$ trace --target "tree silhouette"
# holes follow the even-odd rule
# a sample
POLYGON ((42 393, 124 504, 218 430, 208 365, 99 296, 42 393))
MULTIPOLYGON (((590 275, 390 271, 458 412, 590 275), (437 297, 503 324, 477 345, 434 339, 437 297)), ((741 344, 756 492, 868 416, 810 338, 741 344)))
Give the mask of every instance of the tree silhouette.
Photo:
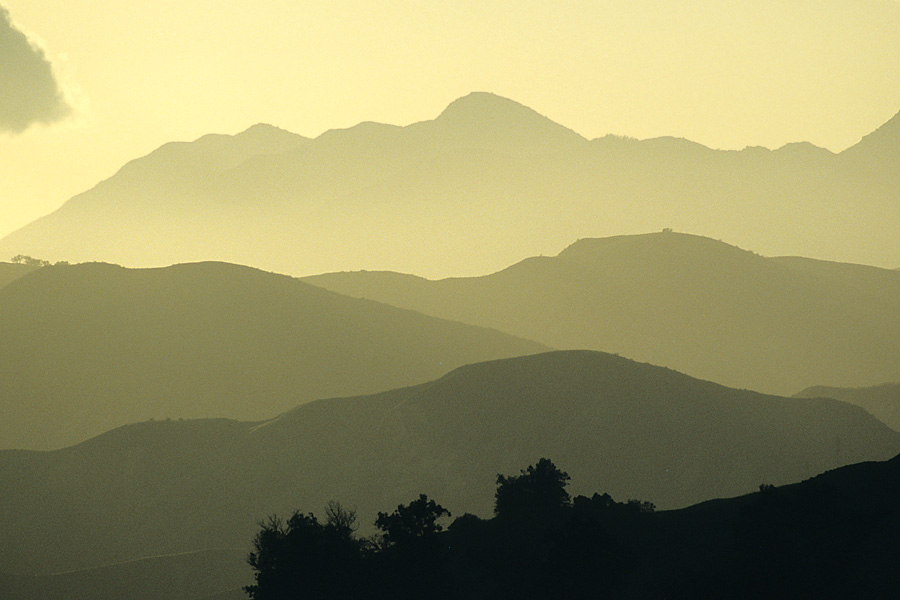
POLYGON ((399 505, 391 515, 379 511, 375 524, 383 533, 384 542, 387 547, 408 545, 416 540, 427 539, 442 531, 442 527, 437 521, 443 516, 451 516, 450 512, 433 500, 429 500, 425 494, 420 494, 419 498, 408 505, 399 505))
POLYGON ((49 266, 52 264, 48 261, 34 258, 30 256, 20 254, 12 257, 11 262, 31 267, 40 267, 49 266))
POLYGON ((254 572, 255 584, 244 588, 252 600, 291 600, 308 598, 433 599, 506 597, 520 599, 565 597, 574 599, 607 597, 622 580, 633 559, 606 529, 610 519, 650 523, 646 508, 653 505, 636 501, 617 503, 607 494, 571 500, 566 488, 570 476, 544 457, 515 476, 497 478, 495 517, 486 521, 468 513, 455 520, 445 533, 440 520, 451 512, 423 494, 408 504, 401 504, 391 513, 379 512, 375 524, 381 535, 369 541, 356 538, 356 514, 333 501, 326 506, 324 525, 312 514, 294 513, 286 522, 274 516, 261 523, 248 561, 254 572))
POLYGON ((563 509, 571 504, 570 496, 565 488, 570 478, 566 472, 559 470, 548 458, 541 458, 536 465, 532 465, 521 471, 519 476, 506 477, 501 474, 497 478, 497 489, 495 495, 495 514, 502 519, 552 519, 560 514, 563 509))
POLYGON ((253 549, 247 560, 253 570, 256 583, 244 588, 252 600, 343 598, 355 598, 359 592, 363 567, 363 542, 354 535, 355 514, 336 503, 328 503, 326 524, 321 524, 314 515, 295 512, 286 522, 274 515, 261 523, 261 529, 253 539, 253 549))
POLYGON ((325 508, 326 520, 326 527, 332 527, 340 538, 352 538, 358 528, 357 522, 357 516, 355 510, 347 509, 343 507, 340 503, 332 500, 327 503, 325 508))
POLYGON ((398 598, 439 598, 448 596, 449 592, 442 569, 446 553, 437 536, 443 529, 438 520, 444 516, 450 516, 450 512, 433 500, 429 500, 425 494, 420 494, 419 498, 408 505, 401 505, 391 514, 379 512, 375 524, 382 532, 382 550, 377 571, 379 576, 379 586, 385 597, 398 598))

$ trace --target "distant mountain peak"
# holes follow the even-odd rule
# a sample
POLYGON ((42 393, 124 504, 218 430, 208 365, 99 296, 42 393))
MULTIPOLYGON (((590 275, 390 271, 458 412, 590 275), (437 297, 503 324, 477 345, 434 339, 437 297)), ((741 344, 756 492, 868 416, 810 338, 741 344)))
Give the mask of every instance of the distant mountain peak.
POLYGON ((810 142, 802 141, 804 142, 792 142, 782 146, 774 151, 786 155, 800 156, 802 155, 817 156, 830 156, 834 154, 829 150, 815 145, 810 142))
POLYGON ((306 139, 304 137, 273 125, 265 123, 258 123, 251 126, 245 130, 233 136, 238 139, 296 139, 306 139))
POLYGON ((632 235, 624 235, 599 238, 582 238, 571 244, 559 254, 559 258, 576 259, 593 258, 598 254, 613 248, 626 249, 630 252, 643 251, 672 253, 676 248, 681 251, 702 252, 714 251, 719 252, 739 253, 743 255, 752 255, 752 253, 721 241, 707 237, 693 234, 674 232, 668 229, 660 232, 632 235))
POLYGON ((281 152, 294 148, 311 140, 307 138, 272 125, 263 123, 258 123, 233 136, 234 140, 250 154, 264 154, 281 152))
POLYGON ((450 103, 444 111, 435 119, 434 123, 465 131, 470 130, 486 133, 502 133, 507 136, 515 132, 522 134, 545 136, 558 136, 574 140, 587 141, 582 136, 528 107, 507 98, 488 92, 473 92, 450 103))
POLYGON ((281 132, 285 132, 285 130, 271 124, 259 122, 253 125, 237 135, 239 136, 246 135, 254 135, 270 133, 274 131, 281 132))
POLYGON ((520 114, 544 118, 535 111, 515 101, 490 92, 474 92, 452 101, 437 119, 456 119, 473 117, 478 118, 484 118, 493 116, 498 117, 520 114))

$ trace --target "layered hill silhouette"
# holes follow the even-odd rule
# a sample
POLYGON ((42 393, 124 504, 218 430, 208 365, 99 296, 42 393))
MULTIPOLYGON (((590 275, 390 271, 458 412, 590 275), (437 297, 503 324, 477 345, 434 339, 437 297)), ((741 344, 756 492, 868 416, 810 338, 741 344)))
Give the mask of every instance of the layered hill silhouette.
POLYGON ((270 513, 287 514, 295 508, 319 512, 332 498, 358 510, 361 523, 372 523, 376 513, 426 493, 456 514, 490 515, 496 473, 514 473, 540 456, 551 456, 573 476, 573 495, 603 490, 618 498, 641 498, 665 509, 752 491, 761 483, 786 484, 844 464, 889 458, 900 452, 900 436, 860 408, 830 399, 791 399, 726 388, 665 369, 598 352, 568 350, 462 366, 434 382, 373 395, 311 402, 263 423, 216 420, 155 421, 125 426, 61 451, 0 451, 0 572, 37 574, 82 569, 139 558, 247 544, 255 532, 257 519, 270 513))
POLYGON ((545 351, 547 347, 498 332, 451 322, 365 300, 348 298, 289 277, 224 263, 185 264, 161 269, 130 269, 101 263, 49 266, 38 269, 0 288, 0 438, 0 448, 53 449, 76 443, 123 424, 150 419, 220 417, 262 421, 301 403, 321 397, 377 392, 435 379, 458 366, 476 361, 545 351))
MULTIPOLYGON (((358 541, 348 532, 337 545, 335 528, 295 517, 281 530, 266 522, 255 541, 253 598, 294 597, 318 585, 327 590, 323 597, 487 599, 500 597, 542 600, 546 598, 613 599, 680 598, 801 598, 805 599, 892 598, 900 585, 900 546, 896 541, 900 531, 900 456, 887 461, 863 463, 828 472, 798 484, 786 486, 761 485, 759 492, 732 499, 711 501, 680 510, 656 513, 649 504, 633 500, 618 503, 608 493, 570 497, 565 488, 568 476, 546 458, 511 479, 498 477, 496 515, 486 521, 468 514, 456 518, 443 533, 420 528, 416 538, 408 533, 368 554, 358 551, 358 541)), ((421 497, 417 506, 398 507, 392 524, 379 515, 380 526, 416 523, 411 514, 424 517, 426 497, 421 497)), ((442 509, 435 505, 431 517, 442 509)))
POLYGON ((389 272, 343 272, 310 277, 304 280, 347 295, 371 299, 441 317, 495 328, 544 343, 555 348, 585 348, 614 352, 731 386, 787 395, 814 384, 855 386, 900 380, 900 273, 887 269, 798 258, 766 258, 708 238, 669 232, 580 240, 555 257, 532 257, 489 276, 432 280, 389 272))
POLYGON ((842 388, 822 386, 813 386, 805 389, 795 395, 795 397, 807 398, 822 397, 834 398, 863 408, 896 431, 900 431, 900 383, 895 383, 859 388, 842 388))
POLYGON ((680 138, 641 140, 612 136, 589 140, 518 103, 489 93, 473 93, 450 104, 436 119, 401 127, 366 122, 309 139, 261 124, 235 136, 209 135, 190 143, 172 143, 125 165, 118 173, 65 203, 61 208, 0 240, 0 257, 25 254, 53 261, 104 261, 133 266, 159 266, 195 260, 223 260, 301 276, 337 270, 386 269, 434 277, 492 272, 524 256, 557 251, 574 238, 670 228, 717 236, 771 254, 795 254, 895 267, 897 258, 895 225, 900 219, 900 115, 838 155, 803 142, 777 149, 749 148, 742 151, 717 151, 680 138))
POLYGON ((0 262, 0 288, 36 269, 36 266, 29 266, 22 264, 14 263, 0 262))

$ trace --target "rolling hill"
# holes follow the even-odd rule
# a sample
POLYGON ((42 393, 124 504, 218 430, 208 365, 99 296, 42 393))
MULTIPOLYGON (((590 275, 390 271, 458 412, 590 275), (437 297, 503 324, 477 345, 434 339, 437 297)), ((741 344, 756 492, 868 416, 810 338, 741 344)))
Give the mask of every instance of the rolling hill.
POLYGON ((900 530, 897 496, 900 491, 900 456, 880 462, 866 462, 834 469, 805 481, 726 500, 710 501, 676 511, 659 513, 650 527, 618 526, 613 520, 607 523, 641 560, 619 598, 669 597, 674 598, 721 597, 744 598, 839 598, 856 597, 885 598, 892 596, 900 583, 895 565, 900 556, 896 540, 900 530))
POLYGON ((34 270, 38 267, 35 266, 28 266, 23 264, 15 263, 0 262, 0 288, 34 270))
POLYGON ((795 397, 806 398, 824 397, 837 399, 863 408, 896 431, 900 431, 900 384, 896 383, 859 388, 841 388, 821 386, 813 386, 805 389, 795 395, 795 397))
POLYGON ((470 512, 487 517, 492 509, 496 473, 513 473, 542 456, 550 456, 571 474, 573 495, 603 490, 618 498, 642 498, 667 509, 752 491, 761 483, 786 484, 844 464, 888 458, 900 452, 900 436, 861 409, 832 399, 790 399, 731 389, 665 369, 598 352, 568 350, 463 366, 432 382, 375 395, 314 401, 262 423, 215 420, 155 421, 125 426, 69 448, 49 452, 10 450, 0 454, 0 572, 37 574, 82 569, 140 558, 248 544, 262 516, 299 509, 318 512, 332 498, 358 510, 361 523, 371 526, 376 513, 426 493, 458 515, 470 512))
POLYGON ((270 418, 302 402, 322 397, 376 392, 427 381, 469 362, 546 351, 544 346, 497 332, 442 320, 364 300, 347 298, 288 277, 225 263, 197 263, 158 269, 136 270, 105 264, 58 265, 41 268, 0 289, 0 448, 51 449, 73 444, 118 426, 147 419, 225 417, 255 421, 270 418))
POLYGON ((803 142, 772 150, 717 151, 686 140, 666 137, 642 141, 614 136, 589 140, 518 103, 489 93, 474 93, 452 102, 436 119, 401 127, 366 122, 309 139, 260 124, 234 136, 209 135, 192 142, 171 143, 126 164, 118 173, 65 203, 61 208, 0 240, 0 257, 26 254, 44 259, 76 262, 99 260, 132 266, 159 266, 196 260, 224 260, 300 276, 337 270, 386 269, 431 277, 485 274, 526 256, 557 251, 573 239, 672 228, 723 238, 770 255, 792 254, 895 267, 898 261, 894 225, 900 217, 900 115, 839 155, 803 142))
POLYGON ((767 258, 709 238, 669 232, 579 240, 555 257, 532 257, 489 276, 432 280, 389 272, 342 272, 310 277, 303 280, 353 297, 363 297, 441 317, 495 328, 558 348, 585 348, 619 353, 630 358, 664 366, 730 386, 786 395, 811 385, 861 386, 900 379, 900 273, 887 269, 798 258, 767 258))

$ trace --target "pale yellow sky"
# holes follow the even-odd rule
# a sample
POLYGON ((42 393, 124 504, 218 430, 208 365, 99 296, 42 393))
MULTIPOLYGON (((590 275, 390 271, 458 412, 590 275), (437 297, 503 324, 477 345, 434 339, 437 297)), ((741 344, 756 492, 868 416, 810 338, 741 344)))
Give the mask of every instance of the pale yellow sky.
POLYGON ((71 196, 112 175, 122 164, 172 140, 191 140, 207 133, 236 133, 260 121, 308 136, 369 120, 403 125, 435 117, 452 100, 476 90, 490 91, 522 103, 590 138, 613 133, 645 138, 672 134, 717 148, 776 147, 801 139, 840 152, 900 111, 900 3, 894 0, 649 0, 419 1, 165 0, 145 4, 122 0, 0 0, 17 26, 43 47, 71 100, 75 115, 60 124, 33 126, 20 134, 0 133, 0 237, 58 207, 71 196))

